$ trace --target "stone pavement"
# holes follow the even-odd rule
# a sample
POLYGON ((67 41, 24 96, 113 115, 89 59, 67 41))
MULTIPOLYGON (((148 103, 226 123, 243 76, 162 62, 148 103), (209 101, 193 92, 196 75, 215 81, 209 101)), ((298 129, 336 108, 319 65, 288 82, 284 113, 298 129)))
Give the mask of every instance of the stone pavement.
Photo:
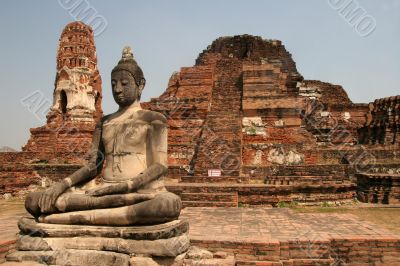
MULTIPOLYGON (((191 244, 206 248, 213 252, 222 251, 235 255, 238 265, 267 265, 260 262, 267 262, 271 265, 331 265, 335 263, 339 265, 400 265, 400 236, 390 232, 370 222, 362 220, 352 214, 324 213, 298 213, 289 209, 260 207, 248 208, 214 208, 204 207, 200 208, 184 208, 180 218, 189 220, 191 244)), ((2 225, 0 229, 0 242, 14 240, 18 229, 16 225, 17 221, 24 213, 16 212, 6 217, 0 213, 0 221, 2 225)))
POLYGON ((11 250, 15 248, 16 235, 19 230, 17 224, 17 222, 21 216, 28 215, 26 212, 19 209, 14 210, 10 210, 5 212, 0 212, 0 264, 4 260, 4 256, 11 250))
POLYGON ((324 213, 297 213, 289 209, 283 209, 259 207, 252 208, 184 208, 180 219, 188 219, 190 223, 190 236, 192 244, 208 249, 213 252, 222 251, 234 253, 238 265, 389 265, 400 265, 400 236, 383 229, 376 225, 350 214, 324 213), (263 264, 267 262, 273 264, 263 264))
POLYGON ((316 238, 328 240, 332 238, 345 237, 358 237, 379 238, 394 237, 394 234, 370 222, 361 220, 357 217, 350 214, 326 213, 298 213, 287 208, 265 208, 261 207, 251 208, 213 208, 204 207, 200 208, 186 208, 182 210, 181 218, 190 220, 190 235, 192 239, 201 240, 242 241, 260 241, 264 242, 299 239, 303 239, 312 240, 316 238))
POLYGON ((23 215, 28 215, 26 212, 22 211, 17 211, 10 214, 7 215, 7 216, 0 214, 0 225, 1 223, 0 232, 0 243, 6 241, 6 240, 15 239, 16 234, 19 230, 18 229, 17 223, 20 217, 25 216, 23 215))

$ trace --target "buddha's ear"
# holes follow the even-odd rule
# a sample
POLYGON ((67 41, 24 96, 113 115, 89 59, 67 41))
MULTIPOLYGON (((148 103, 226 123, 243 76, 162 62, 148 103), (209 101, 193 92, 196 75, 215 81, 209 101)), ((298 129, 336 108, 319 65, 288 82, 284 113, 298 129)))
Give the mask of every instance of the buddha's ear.
POLYGON ((141 79, 140 83, 139 81, 137 96, 139 101, 141 99, 141 95, 145 85, 145 80, 143 77, 143 79, 141 79))
POLYGON ((143 80, 142 78, 139 84, 139 88, 140 94, 142 92, 145 86, 146 81, 143 77, 143 80))

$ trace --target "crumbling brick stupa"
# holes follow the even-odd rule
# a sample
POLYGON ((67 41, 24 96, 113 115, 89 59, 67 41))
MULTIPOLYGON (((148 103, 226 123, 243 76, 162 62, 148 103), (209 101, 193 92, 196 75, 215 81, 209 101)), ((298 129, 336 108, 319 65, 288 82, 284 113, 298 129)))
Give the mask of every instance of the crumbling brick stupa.
POLYGON ((31 129, 31 136, 26 145, 22 148, 22 152, 6 152, 0 153, 0 188, 1 194, 10 193, 14 194, 25 191, 29 185, 44 185, 64 177, 73 172, 85 162, 85 156, 90 147, 92 136, 96 123, 103 116, 101 107, 102 93, 102 83, 97 64, 97 58, 93 32, 91 27, 81 22, 73 22, 65 26, 60 38, 57 53, 57 63, 55 85, 53 96, 53 104, 47 116, 47 123, 43 126, 31 129))
POLYGON ((88 26, 81 22, 74 22, 67 25, 62 32, 59 43, 57 55, 57 71, 55 81, 55 87, 53 95, 53 104, 47 116, 47 123, 42 127, 31 129, 32 135, 27 144, 23 147, 23 151, 44 153, 63 152, 86 152, 91 142, 91 137, 96 123, 102 117, 101 100, 102 96, 101 83, 101 78, 97 66, 97 58, 96 51, 92 29, 88 26))
POLYGON ((357 176, 369 175, 369 179, 383 178, 389 182, 361 181, 363 190, 358 192, 359 198, 367 202, 399 202, 398 175, 400 168, 398 126, 399 97, 392 97, 369 104, 356 104, 351 101, 342 87, 318 81, 306 80, 299 74, 291 55, 279 41, 246 35, 219 38, 200 54, 193 67, 185 67, 173 74, 164 93, 143 106, 147 108, 163 112, 169 120, 169 150, 170 182, 169 189, 181 195, 184 206, 230 206, 262 204, 276 205, 280 202, 296 202, 309 203, 325 201, 334 202, 344 202, 354 200, 357 192, 357 176))

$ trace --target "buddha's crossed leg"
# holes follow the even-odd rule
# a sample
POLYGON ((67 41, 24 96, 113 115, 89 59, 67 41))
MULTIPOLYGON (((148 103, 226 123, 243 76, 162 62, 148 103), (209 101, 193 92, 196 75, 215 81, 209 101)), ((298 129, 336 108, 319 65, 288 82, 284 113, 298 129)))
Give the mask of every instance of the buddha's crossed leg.
POLYGON ((52 214, 45 216, 41 212, 38 203, 41 193, 37 192, 29 195, 26 201, 26 208, 32 215, 36 217, 40 216, 39 221, 47 223, 68 224, 105 225, 121 225, 144 224, 160 223, 170 221, 178 218, 182 206, 180 198, 175 194, 167 192, 156 194, 143 194, 135 193, 111 195, 96 197, 70 192, 61 195, 57 200, 55 206, 52 206, 52 214))

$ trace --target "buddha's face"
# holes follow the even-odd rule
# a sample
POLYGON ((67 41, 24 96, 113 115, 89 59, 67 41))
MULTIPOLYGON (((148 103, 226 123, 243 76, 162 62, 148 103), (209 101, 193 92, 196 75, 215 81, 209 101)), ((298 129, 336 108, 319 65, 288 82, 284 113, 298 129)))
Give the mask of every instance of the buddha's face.
POLYGON ((116 103, 121 107, 125 107, 130 105, 141 98, 140 97, 144 85, 137 85, 133 76, 129 72, 124 70, 120 70, 112 73, 111 77, 111 81, 113 96, 116 103))

